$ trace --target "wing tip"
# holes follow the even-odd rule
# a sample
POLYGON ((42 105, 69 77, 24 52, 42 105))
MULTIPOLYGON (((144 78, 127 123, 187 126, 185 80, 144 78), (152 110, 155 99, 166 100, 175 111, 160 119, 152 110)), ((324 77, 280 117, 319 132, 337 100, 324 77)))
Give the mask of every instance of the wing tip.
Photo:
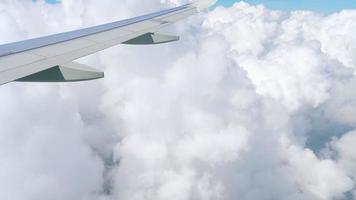
POLYGON ((212 6, 216 4, 217 0, 195 0, 197 1, 193 1, 191 4, 192 6, 197 8, 199 10, 197 11, 202 11, 207 9, 212 6))

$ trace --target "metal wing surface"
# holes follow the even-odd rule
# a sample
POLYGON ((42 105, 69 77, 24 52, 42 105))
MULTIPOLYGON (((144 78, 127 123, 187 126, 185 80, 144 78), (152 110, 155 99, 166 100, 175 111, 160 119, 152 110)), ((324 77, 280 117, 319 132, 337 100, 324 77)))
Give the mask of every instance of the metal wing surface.
POLYGON ((78 81, 95 79, 104 77, 104 73, 84 65, 72 61, 119 44, 131 44, 136 45, 165 43, 178 40, 179 38, 175 36, 163 35, 156 33, 157 30, 196 13, 208 5, 211 0, 206 0, 188 4, 170 9, 125 20, 92 27, 53 35, 22 41, 8 44, 0 45, 0 85, 10 82, 15 81, 44 82, 59 82, 78 81))

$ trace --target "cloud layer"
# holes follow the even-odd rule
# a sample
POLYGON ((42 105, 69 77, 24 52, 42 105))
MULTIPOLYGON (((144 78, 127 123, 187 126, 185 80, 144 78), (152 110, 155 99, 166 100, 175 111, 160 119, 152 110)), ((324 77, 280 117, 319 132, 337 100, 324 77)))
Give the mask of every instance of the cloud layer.
MULTIPOLYGON (((13 83, 0 87, 1 100, 0 113, 0 199, 74 199, 130 200, 159 199, 189 200, 230 199, 254 200, 259 199, 354 199, 356 156, 352 147, 356 140, 355 128, 356 95, 354 91, 356 60, 356 11, 344 11, 326 16, 307 11, 285 12, 269 10, 261 6, 252 6, 242 2, 230 8, 218 7, 212 11, 195 16, 165 31, 182 35, 181 42, 156 46, 119 46, 79 61, 105 70, 106 78, 100 81, 65 84, 35 84, 13 83)), ((5 0, 0 3, 0 43, 107 22, 178 4, 183 1, 102 1, 64 1, 60 4, 50 5, 40 2, 28 2, 5 0)))

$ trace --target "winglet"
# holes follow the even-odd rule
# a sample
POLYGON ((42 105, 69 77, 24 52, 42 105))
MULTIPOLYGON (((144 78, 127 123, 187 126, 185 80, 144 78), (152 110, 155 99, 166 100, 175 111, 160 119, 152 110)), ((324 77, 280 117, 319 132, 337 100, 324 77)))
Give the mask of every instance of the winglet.
POLYGON ((197 8, 199 10, 197 11, 202 11, 209 8, 210 7, 214 5, 217 1, 218 0, 197 0, 195 1, 194 1, 190 4, 193 6, 197 8))

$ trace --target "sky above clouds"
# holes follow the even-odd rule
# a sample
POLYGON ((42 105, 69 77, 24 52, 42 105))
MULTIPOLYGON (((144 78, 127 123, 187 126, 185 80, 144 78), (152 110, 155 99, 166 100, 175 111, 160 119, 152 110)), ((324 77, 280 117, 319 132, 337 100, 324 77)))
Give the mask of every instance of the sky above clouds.
MULTIPOLYGON (((294 11, 278 11, 261 6, 241 2, 229 7, 219 6, 208 12, 194 16, 162 31, 181 35, 181 42, 154 46, 118 46, 78 61, 105 71, 105 79, 87 82, 60 84, 13 83, 0 86, 0 199, 27 200, 67 199, 72 200, 148 200, 152 199, 193 200, 254 200, 265 199, 348 200, 355 199, 356 157, 354 146, 356 142, 356 93, 354 89, 356 82, 356 10, 349 10, 327 15, 316 12, 294 11)), ((4 43, 113 21, 187 2, 186 1, 126 0, 67 0, 51 6, 43 1, 2 0, 0 4, 0 43, 4 43)))
MULTIPOLYGON (((299 10, 301 9, 306 10, 311 10, 320 12, 325 13, 329 13, 342 10, 345 9, 355 9, 356 7, 356 0, 246 0, 244 1, 253 4, 262 4, 272 9, 289 10, 287 11, 295 10, 299 10)), ((239 1, 235 0, 219 0, 218 4, 226 6, 230 6, 239 1)))
MULTIPOLYGON (((245 0, 245 2, 252 4, 261 4, 268 7, 268 8, 275 9, 292 11, 293 10, 311 10, 320 12, 325 13, 329 13, 339 11, 345 9, 356 9, 356 0, 245 0)), ((216 5, 222 5, 227 7, 231 6, 235 3, 241 1, 235 0, 218 0, 216 5)), ((53 4, 60 3, 60 0, 46 0, 47 3, 53 4)))
MULTIPOLYGON (((261 4, 268 7, 268 8, 288 11, 299 10, 310 10, 319 12, 324 13, 330 13, 339 11, 345 9, 356 9, 356 0, 299 0, 245 0, 245 2, 256 5, 261 4)), ((241 1, 235 0, 218 0, 216 5, 220 5, 229 7, 235 3, 241 1)), ((53 4, 60 3, 62 0, 46 0, 47 3, 53 4)))

